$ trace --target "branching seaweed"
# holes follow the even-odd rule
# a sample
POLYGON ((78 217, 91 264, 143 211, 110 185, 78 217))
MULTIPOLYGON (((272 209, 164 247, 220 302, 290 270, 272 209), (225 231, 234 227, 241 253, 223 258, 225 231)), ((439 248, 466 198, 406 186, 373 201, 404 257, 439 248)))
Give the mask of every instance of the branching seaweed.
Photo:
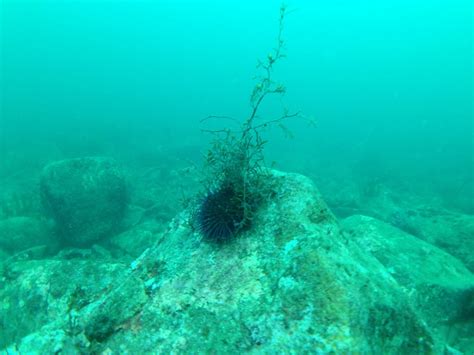
MULTIPOLYGON (((272 95, 283 96, 286 91, 285 86, 272 78, 275 65, 285 57, 283 36, 284 24, 287 13, 287 6, 281 5, 279 16, 279 28, 276 47, 272 51, 265 59, 259 61, 257 67, 261 72, 253 89, 250 98, 251 109, 249 115, 238 130, 233 130, 226 128, 215 130, 203 130, 204 132, 213 133, 215 137, 207 153, 205 161, 206 175, 204 182, 208 191, 230 186, 235 191, 236 201, 232 202, 240 206, 243 217, 235 229, 236 232, 249 225, 256 209, 260 205, 266 194, 263 183, 267 173, 264 167, 264 156, 263 152, 266 142, 261 135, 261 131, 268 127, 281 124, 288 119, 300 116, 299 112, 290 112, 285 108, 279 117, 263 120, 257 120, 259 112, 264 101, 272 95)), ((230 120, 237 121, 233 118, 228 116, 207 116, 202 122, 212 119, 230 120)))

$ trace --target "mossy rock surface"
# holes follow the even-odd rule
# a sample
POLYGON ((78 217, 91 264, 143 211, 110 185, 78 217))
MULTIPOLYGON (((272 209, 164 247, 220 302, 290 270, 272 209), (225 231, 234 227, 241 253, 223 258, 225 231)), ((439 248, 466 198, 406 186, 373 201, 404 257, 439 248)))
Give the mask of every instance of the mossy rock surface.
POLYGON ((145 252, 132 265, 132 273, 144 281, 149 298, 127 328, 111 334, 98 345, 98 350, 159 352, 164 353, 194 352, 237 353, 313 353, 376 352, 393 353, 406 352, 429 353, 436 347, 429 331, 410 305, 409 300, 396 282, 374 257, 366 253, 342 235, 337 221, 310 180, 300 175, 279 173, 273 170, 266 184, 274 191, 273 197, 256 213, 251 229, 225 244, 208 243, 192 227, 191 214, 185 211, 176 217, 154 246, 145 252))
MULTIPOLYGON (((34 334, 39 334, 43 328, 53 329, 55 333, 59 332, 70 336, 74 335, 76 328, 75 314, 84 313, 84 318, 87 319, 87 306, 101 304, 103 297, 111 290, 118 288, 116 282, 126 275, 126 269, 123 265, 115 263, 101 263, 94 260, 85 260, 73 259, 69 260, 51 259, 49 260, 29 260, 8 262, 2 265, 0 287, 0 325, 2 330, 0 334, 0 349, 15 342, 26 343, 20 353, 52 353, 55 345, 51 342, 50 347, 40 351, 31 345, 42 343, 42 339, 35 339, 34 334)), ((137 287, 133 287, 133 299, 131 299, 132 291, 128 296, 127 304, 131 305, 136 300, 140 300, 140 294, 139 290, 141 283, 136 282, 137 287)), ((133 283, 134 279, 130 277, 122 286, 121 290, 128 288, 133 283)), ((121 312, 110 312, 110 317, 116 319, 121 317, 121 312)))
POLYGON ((64 323, 53 321, 18 341, 17 346, 22 352, 43 341, 41 349, 47 353, 48 346, 43 339, 57 339, 50 346, 49 351, 68 351, 71 344, 82 351, 96 353, 371 353, 397 354, 402 353, 428 354, 439 351, 440 346, 404 289, 378 259, 341 231, 338 222, 326 205, 312 182, 303 176, 272 171, 265 183, 273 192, 270 198, 255 214, 251 228, 225 243, 209 243, 193 228, 191 208, 180 213, 169 225, 166 231, 157 235, 156 242, 126 268, 118 270, 110 287, 78 298, 74 310, 75 327, 73 333, 64 323))
POLYGON ((469 215, 443 210, 431 210, 427 208, 421 209, 420 207, 411 218, 414 233, 422 239, 430 243, 435 245, 460 259, 472 273, 474 271, 474 215, 469 215))
POLYGON ((455 348, 467 353, 474 353, 474 274, 456 257, 437 247, 375 218, 361 215, 354 215, 342 221, 344 232, 363 249, 375 257, 393 277, 409 297, 417 310, 421 314, 435 334, 444 342, 455 348))

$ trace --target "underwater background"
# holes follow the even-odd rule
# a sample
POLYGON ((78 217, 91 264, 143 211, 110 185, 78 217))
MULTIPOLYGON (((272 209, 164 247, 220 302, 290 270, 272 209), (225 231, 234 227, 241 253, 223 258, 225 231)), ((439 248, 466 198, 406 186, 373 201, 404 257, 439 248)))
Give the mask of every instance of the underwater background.
MULTIPOLYGON (((375 1, 289 1, 282 34, 284 57, 274 65, 274 79, 285 84, 285 95, 269 98, 258 113, 263 121, 278 117, 285 108, 301 115, 261 131, 265 143, 265 164, 283 172, 303 174, 315 184, 336 220, 330 222, 344 233, 367 233, 383 222, 391 230, 378 233, 385 240, 404 232, 407 245, 390 255, 403 255, 423 241, 422 250, 437 250, 396 261, 410 268, 421 267, 413 261, 440 255, 433 263, 455 271, 438 284, 427 276, 424 283, 396 281, 420 294, 405 302, 415 309, 436 302, 438 309, 420 315, 433 339, 430 346, 353 342, 345 349, 341 334, 350 338, 357 332, 320 335, 319 341, 306 327, 295 331, 313 338, 310 349, 306 338, 288 348, 280 348, 279 342, 260 328, 239 348, 242 338, 221 340, 216 334, 208 348, 201 346, 207 337, 192 339, 184 335, 171 345, 155 339, 144 346, 147 338, 120 338, 119 332, 139 327, 131 320, 158 286, 146 293, 138 307, 104 331, 102 318, 92 310, 82 311, 127 272, 116 265, 129 265, 165 235, 173 223, 178 224, 187 202, 203 191, 199 172, 214 136, 202 130, 236 128, 234 120, 205 118, 211 115, 228 116, 242 123, 251 111, 250 95, 256 83, 257 63, 274 50, 279 28, 279 1, 208 1, 176 0, 134 1, 4 0, 0 2, 0 256, 2 276, 0 287, 2 296, 0 349, 47 352, 46 346, 60 340, 64 349, 86 352, 120 349, 119 342, 130 344, 128 351, 303 352, 337 353, 359 348, 362 353, 472 353, 474 349, 474 193, 472 1, 465 0, 375 1), (128 221, 118 226, 101 228, 102 242, 70 246, 64 239, 68 231, 57 227, 76 209, 97 209, 98 221, 76 214, 67 227, 102 223, 102 201, 84 201, 68 195, 77 180, 88 174, 110 188, 118 207, 109 218, 128 221), (58 284, 63 285, 71 268, 77 271, 75 286, 55 293, 53 306, 44 285, 35 288, 30 280, 58 278, 58 284), (57 333, 59 318, 70 325, 77 315, 78 329, 57 333), (109 275, 99 285, 83 279, 86 272, 109 275), (73 173, 58 166, 73 161, 84 164, 73 173), (436 293, 428 295, 412 284, 423 284, 422 290, 436 288, 436 293), (84 263, 63 266, 62 261, 84 263), (18 284, 28 286, 22 294, 18 284)), ((198 330, 206 316, 195 313, 189 314, 198 330)), ((181 242, 169 244, 170 253, 180 253, 181 242)), ((90 233, 78 228, 74 237, 76 242, 90 233)), ((257 310, 241 315, 242 319, 257 319, 257 310)), ((393 340, 398 330, 380 337, 393 340)), ((306 195, 297 188, 294 196, 306 195)), ((236 333, 231 326, 224 334, 236 333)), ((429 261, 423 267, 432 270, 429 261)))

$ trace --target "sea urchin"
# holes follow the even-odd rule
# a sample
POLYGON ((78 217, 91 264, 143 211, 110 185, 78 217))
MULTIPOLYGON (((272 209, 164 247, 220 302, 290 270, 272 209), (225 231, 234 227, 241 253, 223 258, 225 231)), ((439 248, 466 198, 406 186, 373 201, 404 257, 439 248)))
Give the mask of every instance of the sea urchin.
POLYGON ((245 225, 246 220, 244 205, 242 196, 230 183, 219 188, 214 191, 210 191, 204 198, 199 208, 197 215, 197 228, 206 239, 216 242, 223 242, 227 241, 231 238, 245 225))

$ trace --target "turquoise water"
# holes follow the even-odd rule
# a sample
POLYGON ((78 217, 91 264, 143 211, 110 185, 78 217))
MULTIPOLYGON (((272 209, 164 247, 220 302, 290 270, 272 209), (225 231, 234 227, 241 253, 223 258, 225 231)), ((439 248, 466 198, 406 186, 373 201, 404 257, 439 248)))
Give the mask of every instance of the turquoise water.
MULTIPOLYGON (((199 145, 203 141, 198 120, 208 115, 216 114, 240 117, 248 113, 248 100, 257 59, 265 56, 274 45, 276 30, 275 1, 247 2, 157 1, 121 2, 57 1, 6 1, 2 2, 2 43, 3 81, 2 138, 4 150, 17 149, 27 150, 33 145, 44 145, 49 141, 68 155, 92 154, 98 150, 148 150, 150 146, 165 146, 199 145)), ((459 184, 458 178, 472 179, 472 4, 467 1, 420 1, 415 3, 403 1, 311 3, 295 1, 288 5, 295 11, 288 17, 285 32, 287 59, 278 66, 276 74, 287 85, 286 105, 316 119, 317 128, 308 130, 298 122, 291 125, 297 138, 291 143, 275 139, 270 148, 276 156, 292 147, 291 164, 310 159, 324 168, 329 163, 345 166, 361 159, 380 159, 398 174, 410 174, 429 182, 435 180, 440 188, 443 184, 459 184)))
MULTIPOLYGON (((168 0, 146 1, 94 1, 4 0, 0 2, 0 106, 0 259, 7 265, 28 247, 47 244, 49 252, 42 252, 33 260, 66 259, 64 245, 35 224, 17 218, 30 218, 54 225, 59 220, 45 212, 44 191, 37 192, 47 164, 78 158, 101 156, 113 158, 122 169, 130 193, 123 202, 145 212, 132 226, 140 226, 153 215, 153 235, 165 231, 170 220, 183 210, 182 200, 192 199, 203 189, 198 171, 213 136, 202 131, 226 128, 234 130, 249 117, 252 107, 250 95, 262 71, 255 66, 277 46, 279 1, 216 1, 168 0), (209 115, 233 117, 204 120, 209 115)), ((258 123, 280 117, 285 108, 301 116, 284 120, 284 130, 275 125, 260 132, 265 141, 265 165, 310 177, 340 223, 351 215, 366 215, 393 226, 455 257, 470 276, 474 270, 474 194, 472 2, 468 1, 293 1, 289 1, 282 34, 284 58, 276 62, 271 78, 285 85, 286 93, 267 98, 259 108, 258 123)), ((466 292, 458 296, 462 315, 459 327, 438 337, 459 351, 474 351, 468 333, 474 329, 472 315, 473 283, 458 280, 466 292)), ((0 341, 0 349, 41 328, 17 322, 0 341)), ((130 253, 118 252, 109 244, 101 245, 112 258, 128 263, 139 255, 151 242, 131 248, 130 253)), ((133 229, 129 225, 110 229, 107 238, 133 229)), ((10 280, 4 276, 1 286, 7 300, 10 280)), ((4 312, 2 325, 9 323, 4 312)))

